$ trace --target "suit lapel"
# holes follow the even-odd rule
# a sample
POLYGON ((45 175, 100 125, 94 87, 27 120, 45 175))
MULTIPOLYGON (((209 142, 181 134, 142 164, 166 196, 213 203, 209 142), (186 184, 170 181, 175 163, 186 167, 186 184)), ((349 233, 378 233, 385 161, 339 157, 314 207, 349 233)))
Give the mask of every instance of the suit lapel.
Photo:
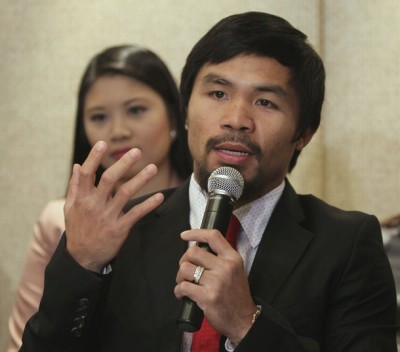
POLYGON ((298 263, 313 237, 313 234, 301 226, 304 216, 298 197, 287 179, 285 189, 275 209, 267 226, 260 244, 249 275, 250 288, 253 296, 262 300, 267 303, 271 303, 290 274, 298 263))

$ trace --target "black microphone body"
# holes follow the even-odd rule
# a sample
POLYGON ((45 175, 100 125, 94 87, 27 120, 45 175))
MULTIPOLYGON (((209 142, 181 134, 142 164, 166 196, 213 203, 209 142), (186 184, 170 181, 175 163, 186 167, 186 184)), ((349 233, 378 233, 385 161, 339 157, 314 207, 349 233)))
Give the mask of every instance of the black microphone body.
MULTIPOLYGON (((230 196, 226 194, 219 194, 215 192, 209 196, 201 226, 201 229, 216 229, 221 232, 221 234, 225 235, 228 227, 233 210, 235 199, 230 196)), ((203 249, 212 252, 210 248, 207 243, 198 243, 197 245, 203 249)))
MULTIPOLYGON (((235 169, 228 167, 223 167, 214 171, 209 180, 209 195, 204 215, 202 220, 201 229, 218 229, 225 237, 232 214, 235 201, 240 197, 243 187, 243 179, 240 173, 235 169), (218 179, 216 185, 210 185, 214 179, 212 179, 214 173, 218 173, 216 177, 222 177, 222 188, 218 179), (230 174, 233 170, 234 175, 233 179, 225 180, 224 179, 226 173, 230 174), (228 185, 223 183, 228 181, 228 185)), ((194 301, 187 297, 184 297, 181 313, 178 323, 181 330, 188 332, 193 332, 199 330, 202 324, 204 314, 194 301)), ((198 246, 204 250, 213 253, 207 243, 197 243, 198 246)))

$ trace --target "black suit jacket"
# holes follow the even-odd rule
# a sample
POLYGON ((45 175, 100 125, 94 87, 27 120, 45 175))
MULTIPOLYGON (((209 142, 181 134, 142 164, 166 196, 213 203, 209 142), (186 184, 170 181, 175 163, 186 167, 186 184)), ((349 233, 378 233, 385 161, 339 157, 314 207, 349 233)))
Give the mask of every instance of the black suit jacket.
MULTIPOLYGON (((298 196, 287 181, 283 194, 272 215, 261 242, 249 275, 251 292, 256 303, 262 306, 262 313, 235 351, 239 352, 352 351, 396 351, 396 297, 392 273, 383 248, 379 224, 375 217, 358 212, 346 212, 332 207, 312 196, 298 196)), ((160 207, 135 225, 119 254, 112 264, 112 274, 97 275, 81 268, 65 251, 64 237, 46 270, 45 288, 39 311, 28 323, 24 334, 22 351, 120 351, 179 352, 181 342, 181 334, 176 323, 182 306, 173 293, 179 260, 188 245, 180 239, 180 232, 189 228, 188 183, 178 189, 166 191, 166 200, 160 207)), ((225 337, 221 337, 220 351, 224 350, 225 337)), ((128 208, 136 203, 132 201, 128 208)))

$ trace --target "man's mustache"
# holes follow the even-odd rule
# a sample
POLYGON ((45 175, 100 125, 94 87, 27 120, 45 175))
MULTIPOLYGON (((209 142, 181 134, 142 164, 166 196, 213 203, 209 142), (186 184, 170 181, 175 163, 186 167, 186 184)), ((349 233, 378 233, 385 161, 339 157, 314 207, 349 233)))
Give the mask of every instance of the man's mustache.
POLYGON ((206 152, 209 153, 212 149, 216 148, 219 144, 229 142, 240 143, 246 147, 249 151, 251 153, 257 157, 261 154, 261 149, 259 145, 251 141, 249 137, 245 133, 230 133, 219 136, 213 137, 208 140, 206 146, 206 152))

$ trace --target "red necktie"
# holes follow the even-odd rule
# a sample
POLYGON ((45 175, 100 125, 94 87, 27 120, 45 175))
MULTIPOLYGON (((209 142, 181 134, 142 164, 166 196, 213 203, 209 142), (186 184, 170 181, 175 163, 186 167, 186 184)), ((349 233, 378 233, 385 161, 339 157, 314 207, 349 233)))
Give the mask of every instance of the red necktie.
POLYGON ((236 250, 237 236, 240 225, 240 223, 238 219, 235 215, 232 215, 230 221, 227 231, 226 236, 227 241, 230 243, 232 247, 236 250))
MULTIPOLYGON (((193 333, 192 343, 191 348, 191 352, 218 352, 219 346, 220 334, 216 331, 213 328, 208 322, 204 317, 201 328, 197 332, 193 333)), ((226 238, 233 248, 236 249, 236 243, 238 230, 240 226, 240 222, 235 215, 232 215, 227 231, 226 238)))

